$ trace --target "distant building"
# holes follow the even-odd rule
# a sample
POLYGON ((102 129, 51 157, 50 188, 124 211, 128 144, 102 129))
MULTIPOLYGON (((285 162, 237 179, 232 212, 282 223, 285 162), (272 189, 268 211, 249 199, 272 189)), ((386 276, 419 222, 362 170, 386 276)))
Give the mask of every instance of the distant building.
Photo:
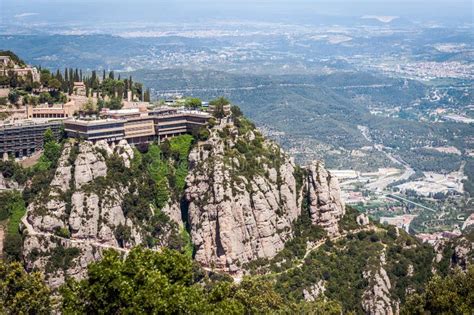
POLYGON ((125 120, 109 119, 92 119, 88 120, 82 119, 73 119, 64 121, 64 127, 68 137, 69 137, 87 140, 94 142, 98 140, 105 140, 109 142, 119 141, 125 138, 124 128, 125 120))
POLYGON ((396 226, 399 228, 404 229, 407 233, 409 232, 409 228, 411 223, 416 216, 417 215, 399 215, 401 216, 389 217, 380 217, 380 220, 379 218, 381 224, 386 224, 396 226))
POLYGON ((57 118, 69 118, 73 117, 74 113, 80 110, 81 106, 76 103, 77 102, 72 101, 64 104, 48 105, 39 106, 35 107, 31 106, 26 106, 26 114, 29 119, 44 118, 54 119, 57 118))
POLYGON ((85 82, 74 82, 73 85, 73 90, 75 95, 82 96, 87 96, 87 89, 85 84, 83 83, 85 82))
POLYGON ((0 56, 0 75, 7 76, 10 71, 14 73, 20 77, 25 77, 29 74, 31 74, 33 82, 39 82, 40 80, 40 75, 37 69, 34 67, 26 66, 28 67, 22 67, 18 65, 14 64, 14 63, 9 56, 0 56))
POLYGON ((22 121, 9 122, 0 124, 0 155, 4 160, 10 156, 17 158, 28 156, 37 151, 42 149, 45 132, 49 127, 58 138, 62 128, 62 121, 43 121, 21 120, 22 121))
POLYGON ((101 113, 105 118, 99 119, 71 119, 64 122, 66 132, 68 137, 78 138, 92 141, 105 140, 109 142, 113 142, 125 139, 130 143, 141 143, 164 139, 170 137, 193 132, 193 128, 198 128, 207 124, 210 117, 208 113, 197 111, 179 111, 175 109, 167 107, 163 107, 147 112, 141 112, 137 109, 130 109, 113 111, 109 110, 101 113))
POLYGON ((360 176, 360 172, 352 170, 330 170, 330 174, 335 176, 339 179, 355 179, 359 177, 360 176))

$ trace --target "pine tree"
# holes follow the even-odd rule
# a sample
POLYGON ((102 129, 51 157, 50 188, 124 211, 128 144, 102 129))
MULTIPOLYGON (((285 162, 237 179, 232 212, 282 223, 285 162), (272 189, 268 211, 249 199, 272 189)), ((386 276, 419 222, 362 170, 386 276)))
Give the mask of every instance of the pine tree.
POLYGON ((64 78, 62 86, 62 90, 66 93, 68 93, 69 82, 69 78, 67 68, 66 68, 64 72, 64 78))
POLYGON ((148 102, 150 102, 150 90, 148 87, 144 93, 143 101, 148 102))

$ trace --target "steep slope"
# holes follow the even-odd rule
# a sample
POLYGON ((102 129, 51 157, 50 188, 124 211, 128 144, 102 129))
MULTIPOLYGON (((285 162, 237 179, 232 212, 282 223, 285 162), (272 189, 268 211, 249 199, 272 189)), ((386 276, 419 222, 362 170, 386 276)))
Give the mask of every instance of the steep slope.
POLYGON ((337 180, 325 168, 323 163, 315 161, 306 167, 299 167, 274 143, 265 139, 250 121, 238 114, 211 121, 207 130, 201 130, 197 136, 185 135, 134 149, 124 141, 114 146, 104 143, 66 142, 49 187, 37 194, 28 207, 27 215, 22 219, 24 236, 23 257, 28 270, 43 270, 51 287, 57 287, 68 277, 83 278, 89 263, 102 258, 104 249, 112 248, 124 254, 138 244, 158 251, 163 247, 177 249, 191 256, 207 271, 229 273, 238 279, 243 274, 257 274, 273 283, 278 293, 290 301, 318 301, 326 299, 340 303, 344 312, 352 311, 358 314, 397 314, 411 293, 420 292, 434 272, 445 276, 455 265, 463 268, 472 263, 473 234, 468 234, 451 242, 440 243, 436 248, 421 243, 401 230, 372 223, 368 217, 344 205, 337 180))
POLYGON ((23 254, 28 270, 44 270, 52 286, 60 285, 66 276, 82 277, 87 263, 100 258, 104 249, 111 248, 124 252, 139 244, 155 249, 164 246, 194 252, 194 259, 205 267, 232 273, 243 273, 251 261, 274 258, 294 236, 294 225, 304 210, 310 216, 313 227, 335 237, 340 233, 338 223, 344 212, 337 180, 328 173, 321 162, 315 162, 306 168, 299 167, 274 143, 265 139, 246 118, 228 116, 211 124, 205 134, 209 134, 206 140, 196 142, 190 151, 193 136, 183 136, 142 148, 142 154, 124 141, 114 146, 101 141, 95 144, 87 142, 67 142, 64 146, 55 174, 48 188, 41 192, 28 207, 27 215, 23 219, 25 237, 23 254), (190 231, 193 250, 184 227, 190 231))
POLYGON ((301 214, 303 203, 309 202, 309 209, 313 224, 323 227, 330 236, 339 234, 338 222, 344 213, 344 205, 340 197, 340 192, 337 180, 326 171, 321 163, 315 162, 309 166, 307 170, 299 167, 275 144, 263 138, 250 122, 241 116, 233 119, 223 119, 211 129, 209 139, 196 146, 190 155, 191 170, 187 180, 186 200, 192 239, 195 246, 195 259, 206 267, 214 267, 231 272, 241 271, 242 265, 257 259, 271 258, 284 248, 284 243, 293 237, 293 224, 301 214))
POLYGON ((152 203, 147 201, 143 193, 143 180, 146 186, 146 176, 138 174, 131 175, 131 164, 134 157, 134 150, 124 141, 115 146, 110 146, 101 141, 94 145, 88 142, 75 143, 71 142, 65 144, 53 179, 48 189, 42 192, 28 207, 26 216, 22 220, 25 236, 23 250, 27 270, 45 270, 50 285, 55 286, 61 284, 66 276, 81 277, 86 271, 87 264, 100 258, 102 250, 110 248, 123 252, 127 249, 142 243, 155 248, 169 245, 169 235, 176 232, 177 227, 166 220, 162 222, 160 233, 154 233, 153 229, 157 229, 161 225, 154 221, 154 209, 152 203), (135 208, 127 201, 143 197, 145 208, 135 208), (149 226, 153 223, 152 230, 149 226))

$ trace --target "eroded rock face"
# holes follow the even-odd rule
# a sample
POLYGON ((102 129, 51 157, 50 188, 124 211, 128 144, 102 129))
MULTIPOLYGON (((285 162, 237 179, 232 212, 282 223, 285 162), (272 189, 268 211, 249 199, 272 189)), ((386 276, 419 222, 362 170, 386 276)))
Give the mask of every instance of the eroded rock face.
POLYGON ((7 190, 16 190, 20 189, 20 188, 19 184, 15 181, 8 178, 5 178, 1 172, 0 173, 0 191, 7 190))
POLYGON ((139 227, 135 226, 130 219, 125 217, 122 207, 123 196, 127 193, 127 188, 117 184, 112 187, 106 187, 104 191, 100 193, 92 185, 95 179, 107 176, 107 166, 102 151, 109 155, 114 152, 124 156, 124 161, 133 159, 133 151, 127 143, 121 143, 113 149, 101 143, 94 145, 88 142, 82 142, 76 147, 69 143, 65 145, 53 179, 48 190, 44 196, 40 196, 28 207, 26 216, 23 220, 25 238, 24 245, 24 253, 27 270, 37 269, 45 271, 49 285, 55 287, 63 283, 65 276, 82 277, 87 270, 87 264, 100 258, 103 249, 112 248, 122 251, 143 241, 139 227), (117 236, 119 226, 128 231, 130 235, 126 242, 120 241, 117 236))
POLYGON ((453 266, 458 266, 463 269, 466 270, 468 266, 474 262, 474 243, 469 241, 466 237, 460 237, 455 244, 453 257, 451 262, 453 266))
POLYGON ((356 219, 357 223, 361 226, 365 226, 370 224, 370 220, 367 214, 363 213, 359 215, 358 215, 356 219))
MULTIPOLYGON (((232 272, 240 269, 241 265, 254 259, 272 257, 283 248, 285 241, 291 237, 291 224, 300 214, 301 210, 297 203, 299 194, 296 190, 296 184, 293 175, 295 165, 287 158, 278 169, 265 165, 268 176, 257 175, 249 179, 234 173, 227 163, 241 163, 237 160, 226 161, 226 151, 235 147, 235 142, 232 138, 223 139, 216 134, 222 129, 215 128, 210 139, 193 150, 190 155, 190 163, 193 169, 187 179, 188 185, 186 196, 189 206, 188 210, 193 242, 196 247, 196 260, 205 266, 221 268, 232 272), (281 185, 276 184, 277 174, 281 176, 281 185)), ((255 136, 252 132, 242 138, 251 141, 255 136)), ((231 132, 236 133, 236 128, 230 128, 231 132)))
POLYGON ((386 261, 384 252, 380 258, 381 266, 376 270, 368 270, 363 273, 363 276, 369 281, 369 285, 362 297, 362 307, 367 314, 372 315, 387 315, 398 314, 398 308, 392 307, 392 302, 390 293, 391 285, 390 280, 384 267, 386 261))
POLYGON ((340 196, 340 190, 337 178, 329 173, 321 162, 313 162, 308 168, 307 190, 309 195, 310 207, 310 213, 313 224, 323 227, 331 237, 332 236, 339 234, 338 222, 343 216, 345 212, 345 206, 340 196))
POLYGON ((284 243, 292 237, 292 224, 301 215, 305 184, 309 191, 311 203, 311 213, 314 224, 320 224, 331 234, 338 233, 338 221, 344 212, 336 178, 331 177, 321 164, 314 164, 309 168, 308 177, 296 178, 296 164, 274 144, 268 141, 262 140, 262 150, 262 156, 253 156, 251 162, 239 151, 241 146, 258 141, 261 135, 253 131, 243 134, 235 126, 229 125, 225 122, 211 130, 211 135, 209 139, 195 148, 189 155, 191 170, 187 180, 186 199, 188 203, 188 213, 192 239, 196 249, 195 259, 206 267, 215 267, 231 272, 238 272, 246 262, 261 258, 271 258, 284 248, 284 243), (257 163, 259 168, 251 173, 245 171, 243 163, 257 163), (230 136, 222 137, 222 132, 230 136))
POLYGON ((78 190, 84 185, 91 182, 94 179, 100 177, 105 177, 107 173, 107 169, 104 157, 99 153, 95 151, 92 143, 86 142, 82 142, 79 147, 79 153, 75 161, 75 170, 74 174, 75 186, 78 190))
MULTIPOLYGON (((209 139, 195 146, 189 156, 190 169, 183 200, 175 197, 162 209, 177 226, 184 227, 182 216, 187 217, 195 252, 195 259, 205 267, 214 267, 232 273, 240 273, 248 262, 258 259, 273 258, 293 236, 293 224, 302 214, 311 215, 313 224, 322 226, 330 235, 338 234, 338 222, 344 213, 344 205, 341 200, 337 179, 329 174, 322 163, 315 162, 306 169, 301 169, 275 144, 267 140, 257 131, 250 127, 234 126, 231 118, 221 120, 221 124, 211 129, 209 139)), ((77 145, 66 144, 50 187, 29 206, 23 222, 25 229, 24 251, 27 269, 37 268, 46 272, 49 281, 53 286, 60 284, 66 275, 82 277, 87 269, 80 267, 100 257, 103 249, 112 248, 125 252, 131 247, 148 240, 152 229, 145 229, 140 222, 133 221, 125 215, 123 205, 139 193, 131 185, 116 179, 114 183, 105 183, 108 178, 112 178, 107 166, 112 160, 107 158, 114 154, 123 160, 125 167, 130 167, 135 151, 124 141, 112 146, 100 141, 95 144, 83 142, 77 145), (51 260, 59 252, 70 260, 59 265, 51 265, 51 260)), ((157 249, 168 244, 161 238, 149 244, 157 249)), ((151 213, 157 210, 151 207, 151 213)))
POLYGON ((307 301, 315 301, 322 295, 323 295, 326 290, 325 284, 326 286, 326 284, 324 280, 320 280, 319 282, 311 286, 310 288, 303 290, 304 299, 307 301))

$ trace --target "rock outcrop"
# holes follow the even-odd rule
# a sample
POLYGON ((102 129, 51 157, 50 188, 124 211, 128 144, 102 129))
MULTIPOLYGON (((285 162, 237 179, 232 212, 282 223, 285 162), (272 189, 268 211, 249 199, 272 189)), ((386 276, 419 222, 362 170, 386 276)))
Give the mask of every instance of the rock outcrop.
POLYGON ((358 225, 363 226, 369 225, 370 224, 370 220, 368 215, 364 213, 362 213, 356 217, 356 222, 357 220, 358 225))
MULTIPOLYGON (((25 234, 24 251, 27 270, 39 269, 46 272, 49 283, 53 286, 59 285, 66 276, 81 277, 86 270, 87 263, 99 258, 104 249, 113 248, 125 253, 130 247, 143 243, 155 249, 169 244, 151 233, 170 233, 180 227, 189 227, 196 260, 205 267, 215 268, 232 273, 239 273, 245 269, 245 264, 258 259, 273 258, 293 236, 293 224, 303 213, 310 216, 313 224, 323 227, 331 237, 339 233, 338 222, 344 213, 344 205, 341 199, 337 179, 326 170, 321 162, 312 163, 308 168, 300 168, 274 143, 264 139, 251 123, 243 118, 236 126, 229 116, 211 129, 209 138, 195 145, 188 157, 189 170, 184 196, 169 195, 169 203, 160 209, 155 209, 150 203, 150 209, 146 209, 148 200, 139 195, 141 190, 147 190, 138 174, 128 173, 126 182, 116 176, 112 167, 122 169, 131 167, 135 152, 125 140, 113 146, 101 141, 94 144, 87 142, 65 144, 52 183, 29 206, 23 221, 25 234), (173 223, 154 215, 157 210, 168 215, 173 223), (138 212, 142 221, 130 215, 131 208, 138 212), (68 259, 57 261, 59 253, 68 259)), ((175 245, 181 241, 171 234, 167 234, 175 245)))
POLYGON ((309 208, 312 221, 314 225, 318 225, 324 228, 331 237, 339 234, 338 222, 343 216, 345 212, 345 206, 340 196, 340 190, 337 178, 333 176, 326 170, 321 162, 313 162, 308 168, 307 189, 309 196, 310 205, 309 208))
POLYGON ((81 277, 86 271, 87 264, 101 257, 101 253, 104 249, 113 248, 122 251, 126 248, 139 244, 143 241, 140 229, 128 218, 124 214, 122 207, 123 197, 127 192, 128 187, 118 184, 99 188, 94 186, 96 180, 107 176, 107 165, 103 153, 108 154, 115 152, 123 157, 124 162, 133 158, 133 151, 127 143, 121 143, 113 149, 108 147, 105 151, 104 143, 94 144, 87 142, 82 142, 78 145, 67 143, 64 148, 53 179, 48 189, 32 203, 28 207, 26 215, 23 220, 25 238, 24 245, 24 255, 27 269, 31 270, 36 269, 45 271, 50 285, 54 287, 60 285, 64 280, 65 276, 81 277), (118 227, 127 230, 130 235, 125 243, 120 243, 117 235, 118 227))
POLYGON ((326 290, 325 284, 326 286, 326 284, 324 280, 320 280, 319 282, 313 285, 309 288, 303 290, 303 295, 305 300, 308 301, 316 301, 322 295, 323 295, 326 290))
POLYGON ((344 206, 340 198, 337 180, 326 171, 322 163, 314 163, 305 171, 298 172, 298 168, 290 158, 284 154, 278 146, 271 142, 263 139, 257 131, 237 127, 224 121, 219 125, 213 128, 207 141, 196 146, 189 156, 191 168, 187 181, 186 199, 188 203, 188 213, 192 239, 196 249, 195 259, 206 267, 214 267, 231 272, 239 272, 244 264, 256 259, 273 258, 284 246, 285 242, 292 237, 292 224, 301 215, 303 198, 310 200, 309 211, 314 224, 320 225, 331 235, 338 234, 338 221, 344 213, 344 206))
POLYGON ((454 247, 454 252, 451 261, 452 266, 458 266, 464 270, 466 270, 468 266, 474 263, 474 242, 470 241, 468 237, 463 236, 455 240, 454 247))
POLYGON ((362 307, 367 314, 372 315, 388 315, 397 314, 397 308, 392 308, 392 301, 390 293, 391 283, 384 266, 386 262, 385 259, 385 253, 383 252, 380 258, 380 265, 378 269, 371 269, 364 271, 363 275, 369 282, 369 286, 364 292, 362 298, 362 307))
POLYGON ((0 173, 0 191, 7 190, 16 190, 20 189, 20 185, 15 181, 11 179, 7 178, 4 177, 1 171, 0 173))

